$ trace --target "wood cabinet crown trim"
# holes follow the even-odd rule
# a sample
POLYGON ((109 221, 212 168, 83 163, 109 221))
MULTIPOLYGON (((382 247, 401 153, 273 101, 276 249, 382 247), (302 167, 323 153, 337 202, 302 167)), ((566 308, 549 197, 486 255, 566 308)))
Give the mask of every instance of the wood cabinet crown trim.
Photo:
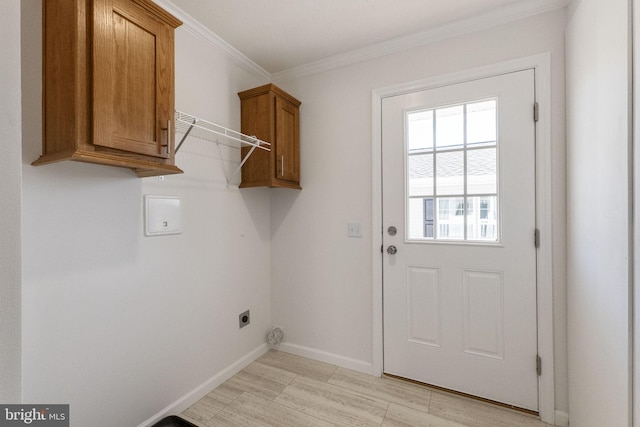
POLYGON ((131 0, 140 7, 151 13, 156 19, 160 19, 164 23, 170 26, 175 29, 183 24, 183 22, 169 13, 153 2, 149 0, 131 0))
POLYGON ((257 96, 264 94, 268 92, 272 92, 276 94, 285 99, 297 107, 301 106, 301 102, 274 84, 271 83, 244 91, 238 93, 239 98, 242 100, 257 96))

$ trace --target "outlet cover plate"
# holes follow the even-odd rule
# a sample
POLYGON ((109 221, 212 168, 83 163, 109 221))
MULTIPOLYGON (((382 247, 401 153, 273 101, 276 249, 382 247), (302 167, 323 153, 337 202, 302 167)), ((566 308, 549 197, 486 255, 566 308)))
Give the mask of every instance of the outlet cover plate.
POLYGON ((239 327, 240 329, 250 324, 250 311, 248 310, 239 315, 239 327))

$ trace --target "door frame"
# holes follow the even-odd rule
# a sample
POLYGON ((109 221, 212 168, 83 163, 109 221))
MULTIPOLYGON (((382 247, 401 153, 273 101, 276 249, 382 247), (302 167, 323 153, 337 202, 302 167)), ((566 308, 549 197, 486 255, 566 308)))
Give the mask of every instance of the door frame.
POLYGON ((528 69, 534 69, 535 98, 539 106, 539 116, 535 129, 536 153, 536 225, 541 237, 536 256, 537 288, 537 324, 538 354, 542 360, 542 373, 538 378, 539 413, 542 421, 551 424, 555 424, 554 353, 553 336, 553 250, 551 156, 551 82, 550 53, 545 53, 490 65, 373 90, 372 95, 372 271, 373 362, 372 366, 374 375, 379 376, 383 375, 383 261, 381 250, 383 243, 382 202, 382 127, 381 104, 383 98, 465 82, 528 69))

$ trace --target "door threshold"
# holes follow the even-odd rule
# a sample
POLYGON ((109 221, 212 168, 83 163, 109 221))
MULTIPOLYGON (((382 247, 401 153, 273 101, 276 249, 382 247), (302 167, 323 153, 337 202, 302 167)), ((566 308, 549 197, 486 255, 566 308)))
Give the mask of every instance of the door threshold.
POLYGON ((418 381, 387 373, 383 373, 384 376, 395 379, 415 384, 435 390, 447 393, 492 405, 506 409, 508 409, 539 418, 539 412, 496 401, 489 399, 442 387, 418 381))

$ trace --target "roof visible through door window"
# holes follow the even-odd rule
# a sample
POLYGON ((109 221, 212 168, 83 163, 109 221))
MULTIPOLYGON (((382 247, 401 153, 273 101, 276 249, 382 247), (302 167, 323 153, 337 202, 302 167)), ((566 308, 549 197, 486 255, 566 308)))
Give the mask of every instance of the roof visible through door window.
POLYGON ((497 99, 486 99, 457 105, 407 111, 405 119, 406 132, 407 200, 408 240, 436 240, 449 241, 498 242, 499 220, 497 114, 497 99))

